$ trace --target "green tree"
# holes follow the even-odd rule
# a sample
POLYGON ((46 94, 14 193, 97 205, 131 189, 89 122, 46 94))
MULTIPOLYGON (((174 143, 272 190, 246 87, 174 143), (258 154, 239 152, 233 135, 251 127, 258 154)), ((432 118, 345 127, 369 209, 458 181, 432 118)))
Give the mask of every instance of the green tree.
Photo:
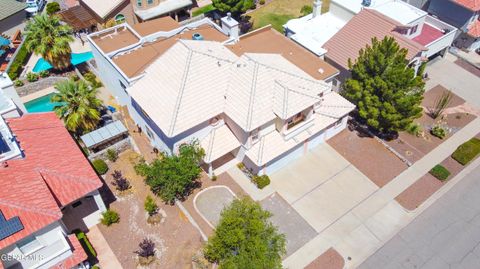
POLYGON ((380 41, 375 38, 372 39, 372 45, 360 50, 359 56, 353 65, 349 58, 349 67, 351 71, 351 77, 343 84, 344 96, 355 104, 358 109, 358 116, 368 125, 374 129, 384 134, 391 134, 405 129, 412 123, 413 119, 420 117, 422 114, 422 109, 420 105, 423 98, 424 88, 424 82, 422 81, 421 74, 415 76, 415 70, 408 66, 407 53, 407 49, 400 47, 393 37, 386 37, 380 41))
POLYGON ((49 2, 46 6, 46 11, 48 15, 52 15, 57 12, 60 11, 60 4, 57 2, 49 2))
POLYGON ((182 199, 189 194, 192 189, 197 185, 197 180, 201 172, 199 164, 204 155, 204 151, 199 145, 199 141, 194 141, 189 144, 185 144, 180 146, 178 155, 166 155, 159 159, 157 159, 150 164, 146 164, 145 162, 141 162, 135 166, 135 169, 138 174, 144 177, 146 182, 151 188, 153 192, 166 202, 171 204, 174 203, 175 199, 182 199))
POLYGON ((256 6, 253 0, 212 0, 212 3, 214 7, 218 10, 222 12, 243 13, 252 8, 256 6))
POLYGON ((213 235, 209 239, 204 249, 204 256, 211 262, 215 262, 219 264, 219 268, 246 269, 271 269, 282 268, 282 257, 286 252, 286 240, 284 235, 279 233, 277 229, 269 220, 271 213, 262 209, 260 205, 247 197, 235 200, 227 207, 222 211, 220 220, 213 235))
POLYGON ((51 97, 51 102, 59 104, 53 108, 54 110, 59 117, 64 120, 67 129, 77 134, 81 134, 84 132, 93 130, 97 125, 100 119, 100 115, 99 108, 103 103, 96 97, 97 93, 97 89, 91 87, 82 80, 77 81, 69 80, 68 80, 57 83, 54 87, 58 91, 51 97))
POLYGON ((72 28, 66 24, 62 24, 57 16, 49 16, 46 14, 40 14, 42 15, 37 15, 27 23, 26 30, 26 47, 28 51, 33 52, 40 55, 56 69, 63 70, 71 65, 71 49, 69 43, 74 40, 71 34, 72 28))

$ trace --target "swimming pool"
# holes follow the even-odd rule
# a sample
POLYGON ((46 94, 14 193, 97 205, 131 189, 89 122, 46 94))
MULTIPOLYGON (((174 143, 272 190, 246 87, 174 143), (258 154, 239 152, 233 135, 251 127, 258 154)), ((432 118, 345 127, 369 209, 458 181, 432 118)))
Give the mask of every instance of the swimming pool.
POLYGON ((49 94, 27 102, 24 104, 26 108, 29 113, 48 112, 53 111, 55 106, 59 105, 61 103, 51 103, 50 100, 54 93, 50 93, 52 94, 49 94))
MULTIPOLYGON (((71 64, 73 65, 77 65, 85 62, 93 58, 93 53, 91 52, 86 52, 82 53, 72 53, 71 56, 71 64)), ((36 73, 53 68, 51 64, 42 58, 41 58, 39 59, 38 59, 32 71, 36 73)))

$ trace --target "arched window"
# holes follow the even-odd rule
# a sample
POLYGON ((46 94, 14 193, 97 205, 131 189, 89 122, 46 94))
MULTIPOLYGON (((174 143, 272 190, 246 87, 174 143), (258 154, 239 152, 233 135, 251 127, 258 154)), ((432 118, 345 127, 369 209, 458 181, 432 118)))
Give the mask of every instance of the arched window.
POLYGON ((119 14, 115 16, 115 19, 116 23, 121 23, 125 22, 125 16, 123 14, 119 14))

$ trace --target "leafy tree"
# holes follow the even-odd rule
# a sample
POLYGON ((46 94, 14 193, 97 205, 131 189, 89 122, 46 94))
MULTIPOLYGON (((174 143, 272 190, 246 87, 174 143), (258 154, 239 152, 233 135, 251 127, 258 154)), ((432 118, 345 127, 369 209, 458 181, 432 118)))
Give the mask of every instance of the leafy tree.
POLYGON ((301 12, 302 16, 305 16, 311 14, 313 11, 313 7, 310 5, 305 5, 301 7, 300 14, 301 12))
POLYGON ((271 213, 262 209, 260 205, 247 197, 235 200, 227 207, 222 211, 220 221, 216 228, 214 233, 209 239, 204 249, 204 255, 209 261, 218 263, 220 268, 245 269, 263 269, 267 268, 272 269, 281 268, 282 257, 286 252, 286 240, 284 235, 279 233, 277 229, 269 220, 271 213))
POLYGON ((26 40, 26 47, 28 51, 38 53, 55 68, 61 70, 65 69, 71 65, 71 49, 69 43, 74 40, 71 34, 72 30, 70 26, 61 23, 60 19, 56 16, 49 16, 45 13, 40 15, 36 15, 31 21, 29 21, 26 27, 26 36, 29 36, 26 40))
POLYGON ((64 120, 67 129, 78 134, 80 134, 84 132, 93 130, 97 125, 100 119, 100 112, 98 110, 102 103, 96 96, 97 94, 97 89, 88 86, 84 81, 80 80, 80 81, 67 80, 58 83, 54 86, 57 91, 51 98, 51 102, 57 103, 60 105, 55 106, 54 110, 59 117, 64 120))
POLYGON ((421 74, 415 76, 415 70, 408 66, 407 53, 407 49, 400 47, 393 37, 385 37, 382 41, 372 38, 372 45, 360 50, 359 56, 353 65, 349 58, 349 66, 352 74, 351 78, 346 81, 343 87, 344 91, 344 96, 355 104, 358 109, 358 116, 368 125, 374 129, 384 134, 391 134, 405 129, 412 123, 413 119, 420 117, 422 114, 422 109, 420 105, 423 98, 424 88, 424 82, 422 81, 421 74))
POLYGON ((143 162, 136 165, 135 169, 138 174, 144 176, 146 182, 151 188, 153 192, 159 196, 166 202, 172 204, 177 199, 183 199, 197 184, 196 180, 199 176, 201 171, 199 164, 204 155, 204 151, 199 145, 198 141, 194 141, 191 143, 180 146, 178 155, 166 155, 159 159, 157 159, 150 165, 143 162))
POLYGON ((61 7, 60 9, 60 4, 57 2, 49 2, 46 6, 46 11, 48 15, 52 15, 57 12, 60 11, 61 7))
POLYGON ((212 0, 212 3, 215 8, 221 12, 243 13, 252 8, 256 6, 253 0, 212 0))

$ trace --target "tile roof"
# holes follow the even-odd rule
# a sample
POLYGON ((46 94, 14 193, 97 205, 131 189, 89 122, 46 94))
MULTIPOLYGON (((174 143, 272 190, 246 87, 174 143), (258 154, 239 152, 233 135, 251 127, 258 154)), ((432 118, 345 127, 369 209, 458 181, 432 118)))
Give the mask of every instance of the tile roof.
POLYGON ((476 38, 480 37, 480 20, 477 20, 471 24, 468 28, 468 35, 469 35, 476 38))
POLYGON ((424 22, 421 33, 419 35, 412 39, 413 40, 418 43, 425 46, 436 40, 444 35, 444 32, 437 28, 430 25, 424 22))
POLYGON ((80 1, 94 12, 100 17, 104 19, 112 12, 122 4, 129 0, 104 0, 100 1, 96 0, 82 0, 80 1))
POLYGON ((18 215, 24 226, 23 230, 0 241, 0 249, 5 247, 62 218, 60 208, 101 187, 102 183, 83 154, 62 123, 54 113, 39 113, 37 114, 27 114, 19 118, 8 119, 7 123, 19 142, 24 154, 24 158, 9 160, 7 168, 0 168, 0 185, 7 187, 0 188, 0 209, 7 219, 18 215))
POLYGON ((348 70, 348 59, 356 59, 360 50, 371 44, 371 40, 374 36, 381 40, 386 36, 390 36, 394 37, 401 47, 408 50, 407 58, 412 59, 422 51, 427 50, 425 47, 403 36, 394 30, 402 25, 391 19, 372 9, 365 8, 351 19, 343 28, 324 45, 327 50, 327 57, 348 70))
POLYGON ((0 3, 0 21, 5 19, 25 9, 26 8, 26 4, 15 0, 1 0, 0 3))
POLYGON ((222 125, 214 127, 208 134, 205 138, 200 141, 201 145, 205 150, 205 155, 204 160, 206 163, 210 163, 215 160, 230 152, 239 147, 240 147, 240 143, 232 132, 226 124, 222 124, 222 125))
POLYGON ((454 2, 467 8, 474 11, 479 11, 480 9, 480 0, 453 0, 454 2))
POLYGON ((321 81, 314 79, 301 69, 278 54, 270 54, 248 53, 239 58, 219 42, 203 41, 180 40, 146 69, 146 75, 129 88, 127 90, 132 97, 162 130, 167 136, 172 137, 181 133, 224 112, 246 131, 250 131, 275 118, 275 112, 285 116, 306 109, 306 103, 311 104, 317 101, 314 96, 330 89, 329 85, 321 81), (274 109, 274 91, 276 83, 289 87, 289 94, 276 96, 277 104, 274 109), (284 112, 279 104, 287 102, 287 108, 284 112), (157 85, 162 85, 161 92, 157 85), (310 99, 305 103, 305 98, 310 99))

